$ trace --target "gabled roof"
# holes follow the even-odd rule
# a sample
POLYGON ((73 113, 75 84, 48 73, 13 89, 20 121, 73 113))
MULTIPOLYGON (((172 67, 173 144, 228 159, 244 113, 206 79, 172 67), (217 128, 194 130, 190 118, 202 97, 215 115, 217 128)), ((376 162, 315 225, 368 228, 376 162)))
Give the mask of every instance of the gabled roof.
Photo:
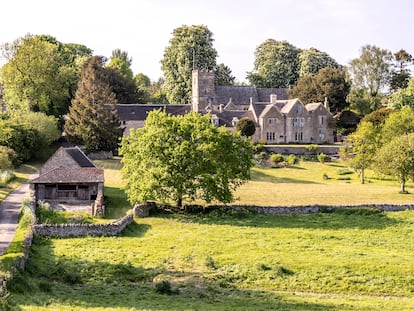
POLYGON ((102 168, 98 168, 94 167, 95 168, 56 168, 30 181, 30 183, 38 184, 39 183, 43 184, 46 183, 85 183, 104 182, 104 171, 102 168))
POLYGON ((233 127, 232 120, 233 122, 233 118, 237 118, 239 120, 244 117, 248 117, 253 120, 252 116, 250 115, 252 114, 247 111, 228 111, 224 110, 223 112, 219 113, 215 113, 215 114, 219 119, 219 124, 220 126, 233 127))
POLYGON ((267 103, 255 103, 251 106, 254 111, 253 110, 253 114, 258 118, 260 117, 263 111, 269 104, 267 103))
POLYGON ((119 119, 122 121, 136 120, 140 120, 144 121, 147 117, 149 112, 155 110, 160 110, 165 111, 173 115, 183 115, 191 111, 192 106, 187 104, 183 105, 175 104, 166 104, 168 105, 160 104, 117 104, 116 107, 118 114, 119 119))
POLYGON ((278 115, 282 115, 281 114, 278 108, 273 104, 268 104, 267 106, 266 104, 265 110, 264 108, 259 117, 260 118, 262 118, 272 110, 275 109, 273 110, 277 111, 278 115))
POLYGON ((301 105, 301 101, 300 103, 299 99, 295 98, 295 99, 288 100, 286 104, 282 107, 281 112, 285 114, 288 114, 295 105, 295 104, 299 102, 301 105))
POLYGON ((324 105, 321 103, 310 103, 306 105, 305 104, 305 108, 309 111, 314 111, 319 107, 324 105))
POLYGON ((78 146, 74 146, 76 147, 64 148, 64 149, 80 167, 96 167, 95 165, 86 155, 78 146))

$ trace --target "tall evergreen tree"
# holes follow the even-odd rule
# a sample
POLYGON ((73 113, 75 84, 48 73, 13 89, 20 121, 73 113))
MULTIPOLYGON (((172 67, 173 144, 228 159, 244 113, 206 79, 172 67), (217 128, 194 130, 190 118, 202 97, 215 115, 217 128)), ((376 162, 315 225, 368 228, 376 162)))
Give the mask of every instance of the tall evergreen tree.
POLYGON ((85 145, 87 152, 102 150, 112 150, 117 148, 123 130, 120 126, 120 122, 115 107, 117 103, 116 97, 106 80, 103 65, 104 61, 103 57, 95 56, 88 59, 85 63, 82 70, 81 77, 75 97, 70 107, 68 116, 64 127, 68 140, 73 143, 85 145))

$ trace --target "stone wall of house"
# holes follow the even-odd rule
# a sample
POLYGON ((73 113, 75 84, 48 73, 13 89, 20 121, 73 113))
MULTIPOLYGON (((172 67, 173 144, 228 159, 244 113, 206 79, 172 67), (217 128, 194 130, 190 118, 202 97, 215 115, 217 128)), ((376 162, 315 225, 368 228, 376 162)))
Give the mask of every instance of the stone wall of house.
POLYGON ((143 120, 127 120, 129 121, 124 121, 124 123, 120 126, 124 128, 125 128, 124 131, 123 136, 127 136, 126 137, 130 136, 130 130, 132 129, 136 129, 143 128, 145 124, 145 121, 143 120))
POLYGON ((113 152, 111 151, 98 151, 100 152, 96 152, 90 153, 87 155, 89 159, 94 160, 99 160, 112 159, 113 157, 113 152))
POLYGON ((55 168, 60 167, 80 167, 78 163, 70 156, 67 153, 62 147, 61 149, 56 152, 53 157, 50 158, 41 168, 39 172, 39 176, 55 168))
POLYGON ((106 224, 58 224, 54 225, 48 224, 41 224, 33 226, 34 232, 40 236, 67 237, 94 236, 99 236, 103 235, 110 236, 114 236, 122 232, 127 226, 133 222, 133 215, 129 214, 118 220, 114 222, 106 224))

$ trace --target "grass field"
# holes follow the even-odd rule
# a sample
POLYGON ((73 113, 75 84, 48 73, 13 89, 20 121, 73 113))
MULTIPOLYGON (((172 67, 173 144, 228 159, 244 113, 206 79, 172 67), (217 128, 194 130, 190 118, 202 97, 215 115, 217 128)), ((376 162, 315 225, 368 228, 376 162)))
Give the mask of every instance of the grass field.
MULTIPOLYGON (((259 215, 248 211, 228 212, 213 211, 209 214, 160 214, 137 220, 120 237, 99 237, 56 239, 35 239, 26 271, 18 275, 12 285, 12 294, 8 299, 11 310, 75 310, 101 311, 160 310, 414 310, 414 211, 385 212, 369 209, 357 209, 305 215, 259 215), (171 291, 167 286, 155 288, 157 284, 171 284, 171 291)), ((322 164, 305 162, 293 168, 264 169, 255 167, 252 173, 253 180, 238 191, 242 203, 261 205, 338 204, 378 202, 411 203, 414 196, 398 194, 398 183, 391 181, 381 181, 368 174, 370 183, 361 186, 355 174, 346 174, 351 180, 338 180, 340 171, 347 169, 339 163, 322 164), (325 173, 331 178, 326 180, 321 177, 325 173), (306 193, 310 199, 303 199, 306 193)), ((119 190, 121 183, 118 160, 100 162, 106 169, 106 193, 109 203, 109 218, 119 217, 130 207, 123 192, 119 190)), ((413 191, 411 183, 408 190, 413 191)))

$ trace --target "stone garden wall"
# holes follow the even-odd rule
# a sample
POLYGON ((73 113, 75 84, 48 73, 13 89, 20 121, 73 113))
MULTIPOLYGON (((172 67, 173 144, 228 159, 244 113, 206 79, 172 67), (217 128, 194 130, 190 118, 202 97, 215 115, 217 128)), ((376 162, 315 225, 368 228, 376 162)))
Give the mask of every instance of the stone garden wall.
POLYGON ((113 236, 117 235, 123 231, 127 226, 133 222, 133 215, 131 214, 125 216, 114 222, 106 224, 58 224, 54 225, 48 224, 39 224, 33 226, 34 233, 40 236, 67 237, 94 236, 99 236, 104 235, 109 236, 113 236))

